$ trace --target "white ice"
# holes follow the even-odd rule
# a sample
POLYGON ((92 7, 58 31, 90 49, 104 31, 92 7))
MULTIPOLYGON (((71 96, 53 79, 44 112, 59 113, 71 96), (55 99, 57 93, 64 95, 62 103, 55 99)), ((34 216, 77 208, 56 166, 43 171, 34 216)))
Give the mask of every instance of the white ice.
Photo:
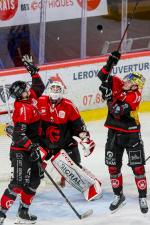
MULTIPOLYGON (((112 190, 110 184, 109 175, 107 171, 107 168, 104 163, 104 148, 106 140, 107 133, 107 129, 103 127, 104 121, 96 121, 87 123, 87 126, 91 133, 91 137, 95 140, 96 144, 96 148, 92 155, 87 158, 82 157, 82 164, 88 168, 102 181, 103 195, 101 199, 90 202, 86 202, 81 194, 69 185, 62 189, 65 194, 77 211, 81 214, 89 209, 93 209, 93 215, 83 220, 79 220, 71 209, 55 188, 50 185, 45 186, 41 185, 37 194, 30 209, 32 213, 38 215, 38 220, 37 225, 63 225, 61 224, 70 225, 116 225, 135 225, 139 224, 144 225, 148 225, 150 220, 150 213, 144 214, 140 212, 138 201, 138 195, 136 187, 134 181, 134 177, 131 170, 127 165, 127 158, 126 153, 124 154, 123 167, 122 171, 124 176, 124 193, 126 197, 126 205, 119 210, 113 214, 109 211, 109 205, 113 198, 112 190)), ((140 114, 140 116, 142 127, 142 135, 144 143, 146 157, 150 155, 150 113, 143 113, 145 114, 140 114)), ((7 218, 5 222, 6 225, 10 225, 14 224, 15 217, 17 210, 18 206, 18 202, 17 200, 8 213, 7 218)), ((150 160, 147 161, 146 170, 148 182, 148 204, 150 204, 150 160)), ((2 194, 6 183, 1 183, 0 188, 0 194, 2 194)), ((81 152, 82 155, 82 149, 81 152)))

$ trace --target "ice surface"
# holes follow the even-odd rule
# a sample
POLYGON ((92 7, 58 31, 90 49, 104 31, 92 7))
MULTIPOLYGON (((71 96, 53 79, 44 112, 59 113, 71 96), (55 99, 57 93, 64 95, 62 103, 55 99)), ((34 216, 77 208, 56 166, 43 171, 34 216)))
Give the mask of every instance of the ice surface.
MULTIPOLYGON (((41 185, 30 209, 32 213, 38 215, 38 220, 37 225, 106 225, 145 225, 149 224, 150 218, 150 212, 145 215, 140 212, 138 201, 138 195, 134 181, 134 177, 131 170, 127 165, 127 158, 126 153, 124 154, 123 167, 122 171, 124 176, 124 193, 126 197, 126 205, 115 213, 113 215, 109 210, 109 205, 113 198, 112 192, 109 179, 109 175, 107 171, 107 168, 104 163, 104 148, 106 140, 107 129, 103 127, 104 121, 95 121, 93 122, 89 122, 87 126, 91 133, 91 137, 95 140, 96 144, 96 148, 92 155, 87 158, 82 157, 82 164, 90 169, 102 182, 103 192, 103 196, 101 199, 90 202, 86 202, 81 194, 75 189, 68 185, 63 189, 62 189, 72 204, 80 214, 83 213, 89 209, 93 209, 93 215, 85 219, 81 220, 78 219, 72 210, 54 187, 48 185, 46 186, 41 185)), ((150 156, 150 113, 140 114, 142 126, 142 136, 144 141, 145 151, 146 156, 150 156)), ((10 210, 7 218, 5 222, 6 225, 10 225, 14 224, 15 217, 19 202, 17 200, 10 210)), ((146 169, 148 181, 148 205, 150 202, 150 158, 147 162, 146 169)), ((3 182, 0 186, 0 195, 2 193, 7 184, 3 182)), ((81 152, 82 155, 82 149, 81 152)))

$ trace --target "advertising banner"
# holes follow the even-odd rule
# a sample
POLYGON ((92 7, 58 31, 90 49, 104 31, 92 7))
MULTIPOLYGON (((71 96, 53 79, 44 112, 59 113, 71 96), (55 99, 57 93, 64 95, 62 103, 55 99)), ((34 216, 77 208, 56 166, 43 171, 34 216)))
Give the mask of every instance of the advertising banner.
MULTIPOLYGON (((57 64, 41 66, 39 72, 46 86, 49 79, 53 79, 58 80, 62 82, 65 88, 65 93, 64 97, 70 98, 79 109, 81 111, 93 109, 101 108, 105 106, 105 102, 102 101, 101 93, 99 91, 99 87, 101 83, 97 76, 98 72, 106 62, 107 57, 104 57, 91 59, 75 61, 66 63, 57 64)), ((143 101, 150 101, 150 65, 150 52, 135 53, 124 55, 117 65, 112 69, 112 74, 122 77, 129 73, 134 72, 140 72, 145 76, 146 80, 145 86, 143 92, 143 101)), ((21 80, 31 82, 31 78, 29 74, 23 69, 16 70, 0 71, 0 112, 7 110, 7 105, 5 100, 6 92, 8 96, 8 91, 10 84, 17 80, 21 80), (4 93, 4 86, 6 90, 4 93)), ((9 106, 12 110, 13 106, 13 99, 9 97, 9 106)), ((48 94, 48 89, 46 89, 45 94, 48 94)))
MULTIPOLYGON (((40 21, 40 16, 41 6, 42 8, 41 0, 0 0, 0 27, 4 27, 18 25, 26 24, 39 23, 40 21)), ((46 0, 44 1, 43 1, 46 8, 46 21, 55 21, 66 20, 70 19, 81 18, 81 14, 83 5, 83 0, 46 0)), ((107 8, 107 0, 87 0, 87 8, 86 13, 87 17, 105 15, 108 13, 107 8)))

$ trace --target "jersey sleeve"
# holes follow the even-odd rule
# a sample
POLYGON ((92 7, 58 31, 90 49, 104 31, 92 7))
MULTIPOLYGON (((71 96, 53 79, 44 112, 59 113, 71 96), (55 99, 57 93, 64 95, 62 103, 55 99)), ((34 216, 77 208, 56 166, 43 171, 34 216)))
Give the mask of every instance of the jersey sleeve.
POLYGON ((135 109, 139 106, 141 99, 141 94, 138 92, 130 92, 125 96, 124 101, 125 102, 130 105, 130 106, 132 110, 137 110, 135 109))
POLYGON ((20 102, 15 104, 15 109, 13 115, 13 120, 14 124, 19 123, 17 122, 22 123, 28 124, 29 122, 30 124, 31 112, 28 108, 29 107, 27 107, 22 103, 20 102))
POLYGON ((68 118, 70 123, 71 131, 72 129, 72 134, 75 136, 80 136, 78 135, 82 132, 87 132, 87 129, 85 124, 83 120, 80 115, 79 111, 78 110, 73 104, 74 103, 70 103, 69 118, 68 118))
POLYGON ((32 78, 32 83, 31 88, 35 94, 38 99, 43 93, 45 89, 45 86, 39 74, 37 73, 33 75, 32 78))
POLYGON ((69 110, 68 119, 71 121, 73 121, 80 118, 81 117, 79 111, 75 105, 71 102, 68 102, 68 104, 69 108, 68 106, 69 110))
POLYGON ((18 122, 14 125, 13 136, 12 134, 12 139, 15 144, 17 144, 17 146, 26 148, 28 149, 32 142, 31 141, 26 134, 27 128, 27 124, 21 123, 22 122, 18 122))

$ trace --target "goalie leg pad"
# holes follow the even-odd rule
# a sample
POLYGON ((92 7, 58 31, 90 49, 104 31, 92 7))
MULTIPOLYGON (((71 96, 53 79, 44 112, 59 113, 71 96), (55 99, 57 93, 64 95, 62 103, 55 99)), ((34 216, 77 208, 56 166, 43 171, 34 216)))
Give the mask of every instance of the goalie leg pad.
MULTIPOLYGON (((90 200, 94 198, 95 195, 96 197, 99 193, 97 186, 94 185, 97 185, 97 181, 90 176, 81 168, 76 165, 68 155, 65 151, 66 150, 61 150, 58 154, 52 157, 51 161, 53 165, 61 175, 65 178, 67 182, 79 191, 84 194, 84 196, 86 200, 90 200)), ((99 185, 100 187, 100 184, 99 185)))
POLYGON ((89 176, 94 180, 94 185, 90 186, 89 189, 87 189, 84 193, 85 199, 89 201, 91 200, 95 200, 101 198, 102 196, 102 192, 101 183, 96 177, 93 173, 86 168, 82 166, 82 170, 89 176))

